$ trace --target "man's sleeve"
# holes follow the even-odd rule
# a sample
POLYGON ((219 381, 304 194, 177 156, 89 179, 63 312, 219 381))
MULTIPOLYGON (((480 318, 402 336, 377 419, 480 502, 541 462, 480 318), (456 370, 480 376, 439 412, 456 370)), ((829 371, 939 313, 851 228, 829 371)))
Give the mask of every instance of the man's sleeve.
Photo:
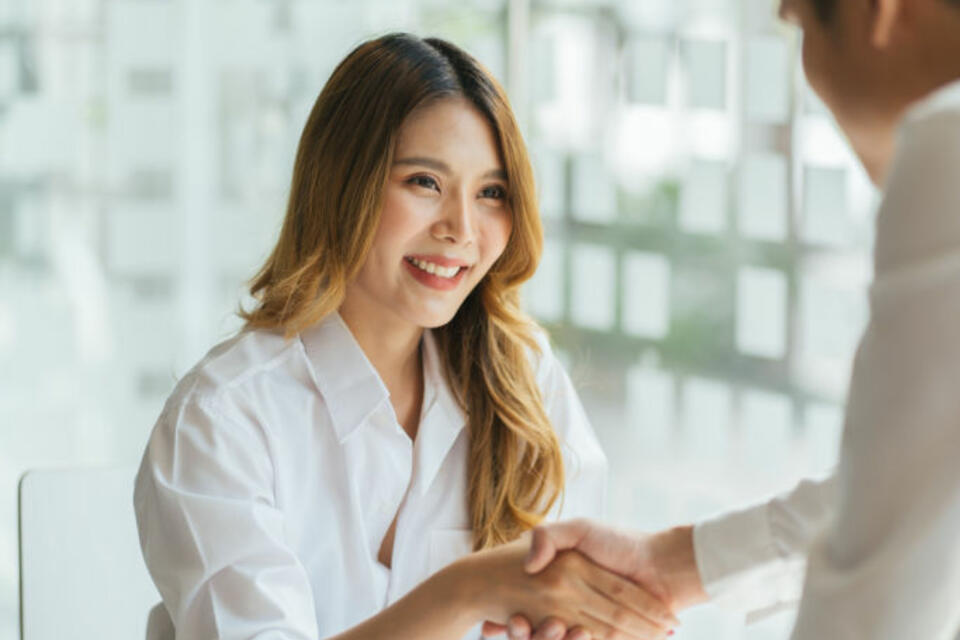
POLYGON ((901 640, 905 638, 952 640, 960 629, 960 185, 956 168, 960 167, 960 109, 913 124, 907 129, 878 220, 876 279, 871 292, 871 320, 855 360, 839 470, 837 518, 811 549, 803 599, 794 635, 794 640, 901 640))
POLYGON ((694 527, 694 545, 698 569, 706 591, 711 597, 712 602, 724 608, 744 614, 752 620, 796 604, 800 596, 808 549, 817 535, 823 531, 834 512, 836 479, 832 476, 822 480, 805 480, 790 492, 759 505, 702 522, 694 527))

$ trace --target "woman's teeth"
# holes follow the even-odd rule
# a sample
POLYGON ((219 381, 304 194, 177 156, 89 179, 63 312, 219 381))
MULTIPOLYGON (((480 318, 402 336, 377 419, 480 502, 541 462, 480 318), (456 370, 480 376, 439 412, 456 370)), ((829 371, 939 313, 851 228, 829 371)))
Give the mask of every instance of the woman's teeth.
POLYGON ((448 279, 452 278, 460 271, 460 267, 443 267, 430 262, 419 260, 415 258, 409 258, 408 260, 418 268, 428 273, 435 275, 439 277, 448 279))

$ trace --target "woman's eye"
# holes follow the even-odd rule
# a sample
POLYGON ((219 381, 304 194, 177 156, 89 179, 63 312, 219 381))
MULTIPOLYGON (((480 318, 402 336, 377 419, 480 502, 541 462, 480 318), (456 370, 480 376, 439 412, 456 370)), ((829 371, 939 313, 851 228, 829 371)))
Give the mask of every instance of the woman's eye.
POLYGON ((437 182, 432 178, 428 176, 414 176, 408 180, 408 183, 425 188, 437 191, 440 191, 437 182))
POLYGON ((482 198, 488 198, 502 200, 506 198, 506 192, 505 188, 499 185, 493 185, 483 189, 480 194, 482 198))

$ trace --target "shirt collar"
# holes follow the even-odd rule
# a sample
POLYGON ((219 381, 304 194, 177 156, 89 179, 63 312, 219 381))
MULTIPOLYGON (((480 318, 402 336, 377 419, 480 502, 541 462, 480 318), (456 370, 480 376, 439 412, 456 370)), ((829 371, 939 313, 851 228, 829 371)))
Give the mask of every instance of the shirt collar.
POLYGON ((431 330, 424 331, 423 346, 424 376, 425 382, 422 417, 426 417, 435 410, 441 413, 445 423, 458 429, 466 424, 466 415, 455 394, 448 384, 435 336, 431 330))
POLYGON ((424 395, 418 434, 415 444, 415 455, 417 459, 418 475, 414 485, 423 493, 431 485, 447 455, 466 425, 467 416, 446 379, 441 358, 434 334, 429 330, 424 333, 423 343, 424 379, 424 395))
POLYGON ((911 107, 906 114, 905 121, 910 121, 927 117, 939 111, 960 109, 960 78, 937 89, 911 107))
POLYGON ((312 327, 302 332, 300 336, 314 380, 328 408, 338 439, 342 442, 389 398, 389 393, 377 372, 338 313, 334 312, 312 327))
MULTIPOLYGON (((328 408, 338 439, 342 442, 389 398, 389 393, 382 380, 339 314, 335 311, 313 327, 302 332, 300 336, 314 380, 328 408)), ((424 332, 422 345, 424 365, 424 393, 417 441, 424 441, 424 458, 436 461, 436 467, 427 475, 434 476, 447 451, 466 424, 466 415, 446 381, 435 337, 430 330, 424 332), (418 437, 425 430, 429 432, 426 438, 418 437)))

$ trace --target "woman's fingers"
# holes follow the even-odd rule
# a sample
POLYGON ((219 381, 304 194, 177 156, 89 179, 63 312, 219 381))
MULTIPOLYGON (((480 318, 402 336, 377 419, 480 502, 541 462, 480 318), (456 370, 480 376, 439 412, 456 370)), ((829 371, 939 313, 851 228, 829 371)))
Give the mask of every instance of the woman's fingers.
POLYGON ((585 579, 593 588, 613 601, 627 606, 650 621, 665 628, 672 628, 678 626, 680 622, 665 603, 651 594, 647 590, 620 576, 606 571, 598 567, 594 571, 587 572, 585 579))
MULTIPOLYGON (((660 637, 679 623, 667 606, 627 579, 605 570, 575 551, 565 551, 560 553, 543 575, 545 582, 568 591, 563 600, 577 603, 577 611, 591 614, 592 618, 624 632, 620 637, 649 638, 660 637)), ((593 631, 592 625, 585 623, 584 627, 593 631)), ((593 637, 607 637, 595 633, 593 637)))
MULTIPOLYGON (((638 640, 649 640, 657 638, 665 638, 677 621, 668 611, 669 620, 656 620, 646 616, 642 610, 633 603, 633 598, 642 597, 643 590, 624 579, 591 565, 581 574, 585 591, 583 602, 583 613, 593 620, 603 625, 594 636, 603 639, 619 639, 634 638, 638 640)), ((660 609, 654 609, 655 613, 663 617, 660 609)), ((587 628, 593 630, 593 626, 588 624, 587 628)))
MULTIPOLYGON (((619 575, 606 571, 575 550, 560 551, 546 569, 536 576, 528 576, 532 586, 510 592, 514 595, 506 598, 529 617, 513 616, 505 627, 509 640, 655 640, 667 637, 667 632, 679 623, 666 605, 645 590, 619 575), (582 627, 569 638, 567 623, 582 627), (564 620, 549 618, 543 616, 560 616, 564 620)), ((500 625, 488 624, 484 626, 484 635, 504 630, 500 625)))
MULTIPOLYGON (((587 611, 582 614, 587 620, 584 627, 590 629, 590 635, 596 640, 666 640, 669 634, 667 630, 650 623, 631 618, 629 614, 614 613, 613 615, 601 613, 595 616, 587 611)), ((617 609, 616 612, 622 612, 622 609, 617 609)))
POLYGON ((603 593, 595 592, 597 599, 591 602, 589 608, 585 608, 584 615, 601 626, 596 630, 592 624, 584 625, 591 630, 593 636, 602 640, 650 640, 666 638, 670 629, 653 622, 621 604, 610 600, 603 593))

